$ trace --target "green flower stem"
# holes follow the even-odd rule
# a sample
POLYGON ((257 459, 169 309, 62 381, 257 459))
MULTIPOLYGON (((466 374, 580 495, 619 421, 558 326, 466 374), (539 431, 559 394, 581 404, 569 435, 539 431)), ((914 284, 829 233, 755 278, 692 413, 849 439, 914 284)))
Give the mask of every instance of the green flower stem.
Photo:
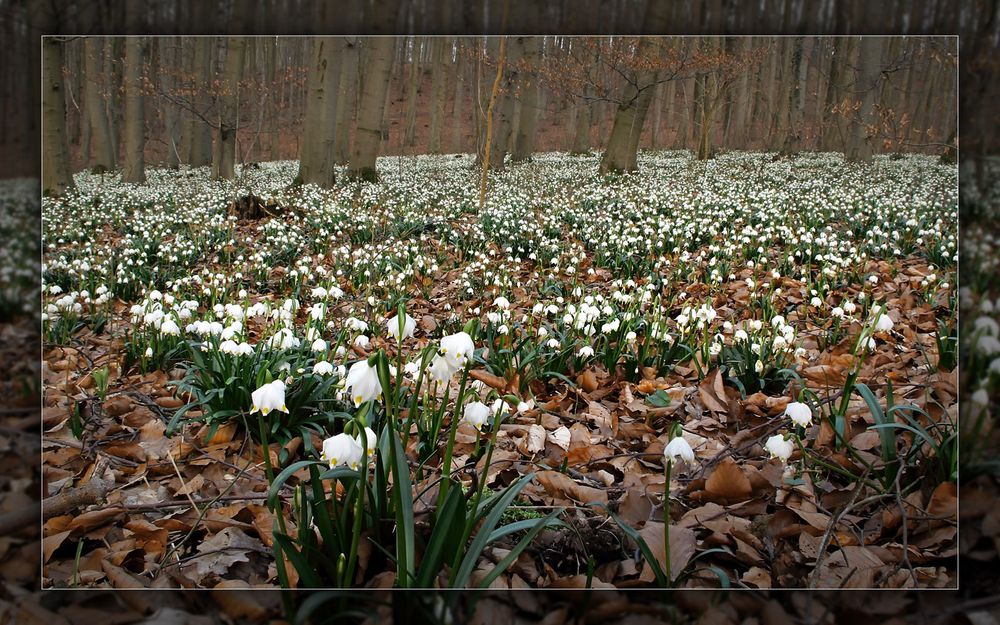
POLYGON ((665 465, 664 507, 663 519, 664 521, 664 535, 665 563, 667 584, 670 588, 673 582, 670 557, 670 516, 669 512, 670 496, 670 484, 672 469, 672 462, 669 458, 665 465))
POLYGON ((459 419, 459 412, 462 407, 462 403, 468 378, 470 363, 464 368, 459 390, 456 400, 449 429, 449 437, 443 460, 442 471, 442 481, 437 502, 437 510, 441 509, 451 483, 450 477, 452 456, 459 419))
MULTIPOLYGON (((362 461, 358 472, 357 497, 353 523, 351 548, 348 562, 341 585, 348 588, 353 584, 354 572, 356 564, 358 547, 362 528, 362 521, 364 513, 364 500, 366 488, 368 461, 367 440, 362 443, 362 461)), ((357 421, 356 426, 362 437, 365 437, 363 421, 357 421)), ((362 413, 366 413, 372 402, 368 402, 362 413)))

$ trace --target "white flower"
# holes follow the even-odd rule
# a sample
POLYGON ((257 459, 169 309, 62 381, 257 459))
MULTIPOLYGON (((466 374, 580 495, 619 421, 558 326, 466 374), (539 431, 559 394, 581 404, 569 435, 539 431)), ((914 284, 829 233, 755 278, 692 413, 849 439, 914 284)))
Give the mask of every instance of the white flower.
POLYGON ((152 347, 148 347, 145 351, 145 356, 146 358, 150 358, 152 357, 154 353, 152 347))
POLYGON ((848 314, 852 314, 856 311, 857 307, 853 302, 848 301, 843 304, 844 311, 848 314))
POLYGON ((517 407, 517 411, 522 414, 533 409, 535 405, 533 398, 528 400, 519 402, 517 407))
POLYGON ((499 308, 503 310, 507 310, 510 306, 510 302, 504 296, 498 296, 494 301, 494 305, 499 308))
POLYGON ((319 286, 312 289, 311 293, 312 297, 317 298, 323 298, 327 297, 328 293, 326 289, 321 286, 319 286))
POLYGON ((358 347, 363 349, 367 349, 370 343, 370 340, 368 336, 362 334, 356 337, 354 341, 354 345, 358 347))
POLYGON ((439 384, 447 382, 453 375, 454 371, 449 364, 446 357, 436 354, 432 359, 427 371, 430 378, 439 384))
POLYGON ((324 461, 328 462, 331 469, 340 466, 347 466, 355 471, 360 464, 363 453, 362 447, 356 440, 346 433, 342 433, 324 440, 321 457, 324 461))
POLYGON ((845 314, 844 308, 839 307, 834 307, 831 311, 831 316, 838 318, 843 318, 845 314))
POLYGON ((415 377, 419 371, 419 363, 416 361, 409 361, 403 366, 404 374, 410 377, 415 377))
POLYGON ((782 435, 778 434, 769 437, 765 444, 765 450, 769 453, 771 458, 778 458, 783 462, 787 462, 794 450, 794 444, 782 435))
POLYGON ((467 363, 471 361, 474 356, 474 344, 470 336, 464 332, 458 332, 458 333, 443 337, 440 342, 440 347, 438 354, 445 358, 453 372, 465 367, 467 363))
POLYGON ((670 440, 664 450, 664 458, 668 461, 675 462, 679 459, 692 464, 695 460, 694 453, 689 443, 681 436, 677 436, 670 440))
POLYGON ((320 338, 319 338, 312 342, 311 351, 316 352, 324 352, 328 350, 328 345, 326 341, 320 338))
POLYGON ((313 373, 320 375, 329 375, 333 372, 334 368, 330 362, 326 361, 318 361, 313 366, 313 373))
POLYGON ((633 331, 629 331, 625 336, 625 340, 627 344, 631 344, 635 343, 637 336, 637 334, 633 331))
POLYGON ((243 356, 248 355, 252 355, 254 352, 254 347, 248 343, 245 342, 238 344, 236 353, 243 356))
POLYGON ((161 333, 165 335, 178 336, 180 333, 180 329, 176 323, 172 318, 168 317, 162 322, 159 328, 161 333))
POLYGON ((350 391, 350 395, 357 408, 366 401, 377 398, 382 392, 376 369, 368 364, 367 360, 360 360, 351 367, 347 375, 345 383, 345 389, 350 391))
POLYGON ((236 355, 238 350, 238 345, 235 341, 231 340, 225 340, 220 344, 218 348, 220 352, 232 355, 236 355))
POLYGON ((259 411, 265 416, 272 410, 276 410, 287 413, 289 412, 285 403, 285 383, 280 380, 276 380, 270 383, 265 384, 252 393, 252 403, 251 414, 259 411))
POLYGON ((877 332, 887 332, 893 329, 894 324, 891 318, 886 314, 881 314, 876 321, 874 325, 874 330, 877 332))
POLYGON ((487 423, 492 413, 490 407, 481 402, 477 401, 466 405, 464 411, 463 421, 469 424, 477 430, 481 430, 483 425, 487 423))
POLYGON ((594 349, 590 346, 583 346, 577 353, 578 358, 586 358, 594 356, 594 349))
POLYGON ((787 406, 784 414, 790 418, 796 425, 803 427, 807 427, 812 425, 812 420, 813 416, 811 410, 807 404, 799 402, 790 402, 787 406))
POLYGON ((414 335, 416 324, 415 320, 409 315, 405 314, 403 325, 403 329, 402 336, 400 336, 400 329, 399 316, 397 315, 388 320, 387 325, 387 331, 389 336, 399 341, 403 340, 414 335))
POLYGON ((377 446, 377 435, 371 428, 366 426, 364 429, 366 440, 366 445, 362 446, 361 434, 359 433, 355 440, 359 448, 367 447, 367 450, 369 457, 373 454, 377 446))
POLYGON ((989 402, 989 396, 988 392, 984 389, 980 388, 972 394, 971 399, 973 403, 982 406, 986 406, 989 402))

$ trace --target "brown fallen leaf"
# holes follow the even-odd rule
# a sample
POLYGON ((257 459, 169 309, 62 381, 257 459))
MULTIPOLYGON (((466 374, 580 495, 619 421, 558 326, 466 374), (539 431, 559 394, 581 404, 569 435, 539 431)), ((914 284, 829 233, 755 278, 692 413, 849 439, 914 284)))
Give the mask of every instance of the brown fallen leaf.
POLYGON ((750 498, 752 494, 752 485, 742 469, 730 458, 725 458, 715 469, 706 482, 705 489, 708 494, 715 498, 731 503, 742 501, 750 498))
POLYGON ((595 502, 605 504, 609 503, 606 490, 581 485, 565 474, 555 471, 542 471, 535 475, 538 481, 551 496, 566 499, 571 499, 581 503, 587 504, 595 502))
MULTIPOLYGON (((671 525, 669 534, 670 546, 670 575, 672 580, 677 578, 683 571, 697 550, 697 541, 695 532, 689 528, 675 525, 671 525)), ((662 571, 666 572, 666 555, 663 523, 649 522, 639 531, 658 563, 662 571)), ((640 580, 651 583, 656 578, 651 566, 645 566, 640 576, 640 580)))

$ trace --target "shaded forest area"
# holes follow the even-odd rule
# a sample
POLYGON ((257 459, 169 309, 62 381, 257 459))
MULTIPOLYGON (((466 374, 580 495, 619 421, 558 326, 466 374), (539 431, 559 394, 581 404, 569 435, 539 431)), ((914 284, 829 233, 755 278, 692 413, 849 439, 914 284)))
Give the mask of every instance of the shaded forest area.
MULTIPOLYGON (((718 147, 793 153, 801 149, 843 151, 861 159, 881 151, 943 152, 955 139, 956 41, 952 38, 695 37, 654 39, 554 37, 512 37, 505 47, 503 76, 499 84, 492 168, 502 167, 507 151, 514 162, 527 160, 534 151, 587 152, 608 147, 618 110, 646 106, 645 119, 630 118, 629 127, 641 126, 637 147, 644 149, 690 149, 705 159, 718 147), (645 62, 656 75, 639 76, 645 62)), ((218 176, 232 176, 229 158, 238 163, 306 157, 303 179, 328 184, 332 163, 348 164, 352 137, 356 137, 364 76, 379 41, 365 38, 201 38, 78 38, 65 41, 61 52, 70 170, 109 171, 126 162, 128 45, 142 55, 140 95, 147 101, 142 127, 144 162, 172 167, 212 165, 218 176), (213 150, 224 130, 231 146, 213 150), (327 154, 305 157, 320 148, 327 154), (309 144, 318 135, 323 146, 309 144)), ((482 152, 485 118, 499 61, 500 38, 411 36, 393 39, 382 118, 376 120, 381 155, 482 152)), ((634 149, 620 165, 634 165, 634 149)))
MULTIPOLYGON (((6 71, 0 78, 5 94, 26 93, 31 100, 30 106, 9 106, 1 117, 0 142, 14 149, 3 151, 8 157, 19 150, 30 158, 9 158, 5 171, 10 175, 36 171, 40 104, 38 89, 25 88, 41 71, 39 48, 28 44, 42 34, 155 33, 211 34, 224 30, 239 33, 345 34, 417 32, 427 34, 497 33, 538 32, 535 23, 564 24, 564 33, 767 34, 799 31, 820 34, 960 34, 959 79, 964 95, 959 104, 965 154, 984 154, 997 139, 994 108, 985 106, 997 88, 987 77, 995 61, 990 53, 998 37, 995 2, 900 2, 878 3, 825 1, 812 3, 759 1, 759 11, 745 10, 731 2, 675 3, 661 20, 647 20, 645 2, 629 0, 549 3, 541 10, 513 3, 505 12, 501 4, 486 2, 413 3, 379 12, 361 1, 342 3, 342 10, 317 12, 314 6, 299 2, 261 2, 246 12, 236 12, 227 2, 214 7, 207 3, 145 3, 128 13, 129 2, 60 3, 33 3, 5 0, 1 27, 10 41, 19 42, 10 50, 8 68, 28 67, 30 72, 6 71)), ((543 94, 552 88, 543 84, 542 111, 564 126, 554 137, 541 132, 538 140, 543 149, 566 149, 578 106, 564 94, 543 94)), ((396 75, 397 86, 388 90, 390 135, 386 149, 404 152, 409 122, 405 101, 411 87, 405 77, 409 68, 403 67, 396 75)), ((646 125, 642 146, 677 144, 678 123, 672 129, 662 106, 658 125, 652 118, 646 125)), ((475 140, 475 129, 469 125, 472 85, 465 84, 464 102, 447 101, 448 110, 465 104, 459 140, 449 137, 441 149, 450 152, 455 144, 471 145, 475 140)), ((591 142, 599 148, 612 103, 596 104, 591 142)), ((674 85, 675 117, 685 115, 682 98, 695 99, 689 79, 687 87, 674 85)), ((810 107, 806 93, 804 122, 813 125, 822 116, 818 106, 810 107)), ((814 83, 824 67, 806 63, 807 71, 814 83)), ((667 99, 672 88, 668 84, 656 90, 658 99, 667 99)), ((418 122, 414 133, 418 142, 429 128, 418 122)), ((468 64, 458 74, 467 79, 476 69, 468 64)), ((290 136, 284 149, 291 153, 297 148, 290 136)), ((433 86, 417 84, 418 93, 433 91, 433 86)), ((399 50, 394 59, 412 58, 412 54, 399 50)), ((683 143, 696 147, 688 129, 683 143)), ((714 120, 714 127, 725 123, 725 114, 714 120)), ((822 57, 819 51, 811 51, 810 58, 822 57)), ((772 109, 765 96, 761 107, 772 109)), ((911 116, 910 131, 918 126, 911 116)), ((887 82, 898 84, 895 74, 887 82)))

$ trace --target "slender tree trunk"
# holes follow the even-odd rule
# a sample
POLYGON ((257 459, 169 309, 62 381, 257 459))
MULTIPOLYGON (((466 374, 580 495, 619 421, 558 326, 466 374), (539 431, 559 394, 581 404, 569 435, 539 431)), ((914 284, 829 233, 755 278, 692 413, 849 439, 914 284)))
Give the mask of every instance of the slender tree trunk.
MULTIPOLYGON (((156 41, 161 63, 160 75, 162 79, 164 92, 171 93, 175 92, 176 79, 175 68, 179 66, 180 55, 178 50, 179 40, 172 38, 158 38, 156 41)), ((174 104, 167 102, 162 104, 164 127, 164 138, 167 144, 167 167, 176 168, 180 165, 180 153, 178 129, 179 123, 179 112, 174 104)))
POLYGON ((231 180, 235 178, 235 165, 237 158, 237 132, 240 121, 238 117, 239 91, 239 83, 242 77, 247 41, 245 37, 229 37, 227 41, 227 52, 220 104, 220 115, 217 130, 217 159, 213 161, 215 178, 231 180))
MULTIPOLYGON (((522 162, 530 159, 534 150, 535 138, 537 127, 539 92, 537 76, 522 74, 520 90, 520 111, 517 128, 517 134, 512 155, 512 162, 522 162)), ((524 59, 527 67, 533 70, 538 65, 542 41, 540 37, 526 37, 525 42, 524 59)))
POLYGON ((121 145, 121 132, 120 119, 122 108, 121 96, 122 86, 122 65, 121 60, 125 55, 125 47, 122 37, 105 37, 104 42, 104 76, 107 96, 105 103, 105 113, 108 119, 108 128, 111 132, 111 144, 115 152, 115 161, 116 165, 122 160, 121 145))
POLYGON ((855 84, 855 97, 860 99, 860 107, 851 126, 851 140, 848 161, 871 162, 875 149, 877 121, 875 117, 875 105, 879 95, 879 76, 882 53, 883 39, 878 37, 861 37, 858 68, 855 84))
POLYGON ((62 68, 63 64, 63 43, 52 37, 44 37, 43 42, 43 96, 42 100, 43 118, 43 150, 42 191, 48 195, 61 195, 74 186, 70 169, 65 120, 66 116, 62 68))
MULTIPOLYGON (((636 170, 638 144, 659 73, 654 69, 643 68, 633 72, 633 82, 626 88, 623 100, 617 109, 607 146, 599 167, 600 174, 636 170)), ((647 8, 643 26, 653 32, 660 32, 667 25, 668 10, 666 3, 649 2, 647 8)), ((655 58, 658 44, 652 37, 642 37, 639 42, 637 54, 640 59, 655 58)))
POLYGON ((494 113, 491 152, 489 163, 489 169, 499 171, 504 169, 506 155, 510 149, 510 142, 513 127, 515 100, 515 91, 519 76, 518 64, 524 52, 525 37, 512 37, 508 42, 505 66, 506 70, 501 87, 501 91, 494 106, 494 113))
MULTIPOLYGON (((750 80, 752 72, 747 71, 742 74, 738 82, 737 91, 734 102, 732 123, 734 128, 730 136, 732 145, 741 149, 746 149, 747 138, 749 135, 748 120, 752 120, 749 110, 752 102, 750 80)), ((748 36, 740 39, 739 54, 743 57, 749 56, 754 41, 748 36)))
MULTIPOLYGON (((212 61, 212 50, 214 38, 210 37, 197 37, 194 41, 193 70, 192 74, 197 77, 196 92, 194 99, 195 108, 203 115, 207 115, 211 104, 211 96, 207 93, 213 80, 212 61)), ((192 167, 201 167, 212 164, 212 127, 204 120, 192 114, 189 131, 191 139, 189 162, 192 167)))
POLYGON ((413 42, 407 87, 407 110, 403 144, 409 148, 415 145, 416 118, 418 105, 418 89, 421 78, 421 66, 420 59, 424 38, 415 38, 413 42))
POLYGON ((387 37, 377 37, 367 40, 368 50, 361 84, 356 129, 349 166, 349 174, 351 178, 373 181, 377 180, 376 160, 382 131, 382 124, 395 43, 395 38, 387 37))
POLYGON ((353 125, 357 99, 358 69, 358 43, 356 38, 342 37, 338 39, 340 43, 339 53, 342 59, 337 102, 338 102, 335 129, 334 159, 337 164, 347 164, 350 157, 350 130, 353 125))
POLYGON ((462 123, 458 120, 462 120, 462 107, 467 87, 466 73, 468 69, 463 57, 462 40, 458 39, 456 43, 458 50, 454 72, 455 76, 452 110, 451 115, 452 122, 451 152, 458 153, 463 152, 463 144, 462 123))
POLYGON ((793 44, 788 38, 782 38, 780 52, 777 57, 779 61, 780 79, 777 95, 777 101, 773 123, 773 130, 770 136, 769 151, 780 152, 786 144, 789 127, 789 119, 791 100, 791 94, 794 83, 792 63, 792 56, 793 44))
POLYGON ((85 108, 90 121, 92 142, 95 156, 95 171, 110 171, 115 169, 115 159, 113 143, 104 100, 100 91, 100 84, 97 79, 101 74, 99 67, 98 48, 101 42, 92 38, 85 38, 84 43, 84 50, 87 79, 84 86, 85 108))
POLYGON ((335 164, 334 160, 335 126, 338 105, 337 98, 340 85, 341 57, 336 54, 337 37, 320 37, 313 40, 312 61, 309 68, 309 83, 304 122, 303 138, 300 156, 300 168, 294 184, 311 183, 328 189, 335 184, 335 164))
POLYGON ((143 83, 142 79, 145 41, 139 37, 128 37, 126 44, 125 71, 125 154, 122 181, 130 183, 145 183, 144 158, 145 137, 144 132, 144 110, 143 83))
POLYGON ((442 138, 442 127, 446 112, 447 95, 446 91, 448 71, 450 64, 451 43, 450 39, 435 38, 431 40, 432 52, 432 115, 430 128, 429 147, 430 154, 441 154, 442 138))
POLYGON ((801 136, 803 120, 803 100, 806 76, 805 72, 806 64, 803 59, 804 43, 804 37, 796 37, 793 41, 787 56, 789 64, 786 68, 788 76, 788 93, 784 105, 787 109, 783 134, 784 138, 780 153, 788 155, 797 153, 801 147, 801 136))

